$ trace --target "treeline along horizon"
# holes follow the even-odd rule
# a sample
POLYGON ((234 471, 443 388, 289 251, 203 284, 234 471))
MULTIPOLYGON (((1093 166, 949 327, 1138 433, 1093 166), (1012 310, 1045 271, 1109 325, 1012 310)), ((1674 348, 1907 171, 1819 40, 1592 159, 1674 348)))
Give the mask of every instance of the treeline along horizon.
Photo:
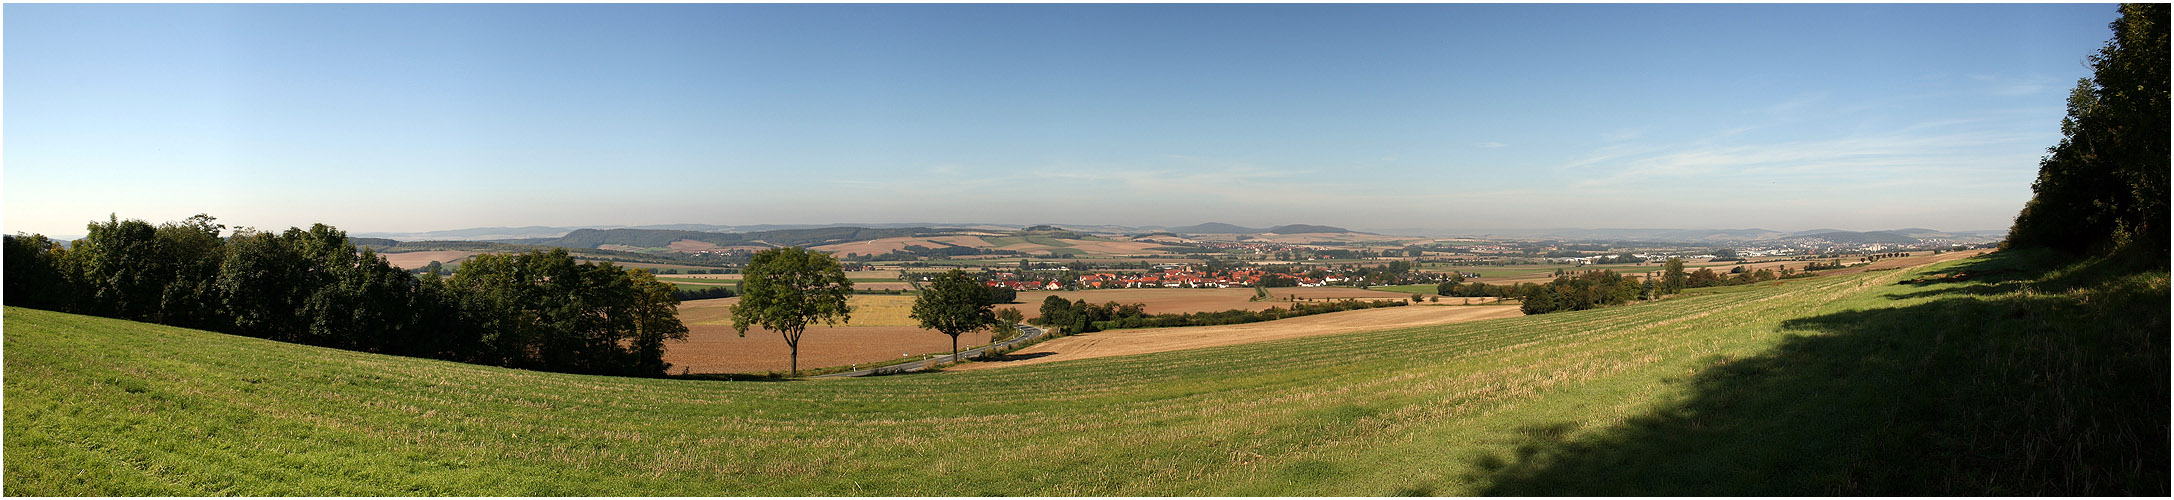
POLYGON ((455 276, 412 275, 351 240, 344 231, 322 224, 275 233, 241 227, 225 238, 215 218, 202 214, 157 226, 135 219, 90 223, 87 236, 65 247, 40 234, 5 236, 5 301, 8 305, 142 321, 325 347, 527 369, 592 374, 659 376, 669 367, 661 360, 665 340, 685 339, 687 328, 677 319, 674 288, 642 270, 601 263, 579 263, 563 249, 507 255, 480 254, 468 259, 455 276))

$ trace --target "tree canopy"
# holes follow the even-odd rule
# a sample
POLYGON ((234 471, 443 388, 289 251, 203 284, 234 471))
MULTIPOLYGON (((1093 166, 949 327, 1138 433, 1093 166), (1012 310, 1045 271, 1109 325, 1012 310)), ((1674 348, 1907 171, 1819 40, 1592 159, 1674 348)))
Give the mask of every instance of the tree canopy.
POLYGON ((797 351, 801 336, 807 327, 818 322, 830 325, 842 324, 850 320, 851 308, 847 302, 853 292, 852 283, 845 275, 839 262, 826 254, 797 247, 767 249, 754 254, 743 273, 741 300, 732 310, 733 327, 743 337, 750 325, 781 333, 791 352, 791 372, 797 376, 797 351))
POLYGON ((419 278, 354 243, 343 231, 323 224, 276 233, 243 228, 224 238, 213 217, 202 215, 154 226, 140 220, 111 218, 90 224, 87 236, 67 250, 41 235, 6 236, 7 304, 107 316, 335 348, 543 370, 618 375, 663 375, 663 341, 685 338, 686 328, 678 321, 672 288, 643 271, 606 264, 578 264, 564 249, 513 255, 477 255, 450 280, 431 273, 419 278))
POLYGON ((954 269, 933 279, 930 284, 924 287, 912 307, 910 317, 918 321, 920 327, 939 331, 951 337, 955 362, 958 351, 957 338, 961 334, 997 324, 997 319, 992 310, 994 296, 986 286, 962 271, 954 269))
POLYGON ((2080 80, 2067 99, 2068 114, 2060 123, 2064 138, 2041 159, 2039 175, 2033 185, 2034 196, 2018 214, 2005 244, 2010 247, 2047 247, 2074 253, 2112 253, 2133 249, 2147 261, 2163 267, 2168 246, 2169 112, 2167 4, 2122 4, 2121 17, 2110 25, 2115 35, 2091 58, 2093 77, 2080 80))

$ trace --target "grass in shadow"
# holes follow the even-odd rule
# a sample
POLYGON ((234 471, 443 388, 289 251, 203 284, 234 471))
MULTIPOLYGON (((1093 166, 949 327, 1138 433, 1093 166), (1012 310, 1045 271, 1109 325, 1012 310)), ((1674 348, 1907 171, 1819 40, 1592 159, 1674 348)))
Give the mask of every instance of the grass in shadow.
POLYGON ((1690 397, 1612 428, 1576 436, 1568 425, 1531 425, 1511 455, 1480 457, 1470 480, 1492 495, 2164 495, 2169 491, 2168 292, 2165 270, 2137 273, 2102 260, 2062 266, 2049 254, 2003 252, 1937 273, 1871 307, 1786 320, 1790 337, 1767 354, 1745 359, 1714 358, 1691 381, 1690 397))

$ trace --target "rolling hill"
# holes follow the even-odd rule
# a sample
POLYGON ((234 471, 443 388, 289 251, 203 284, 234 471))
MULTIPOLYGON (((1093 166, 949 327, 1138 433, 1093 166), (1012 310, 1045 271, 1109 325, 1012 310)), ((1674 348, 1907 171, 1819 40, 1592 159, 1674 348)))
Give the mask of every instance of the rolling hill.
POLYGON ((2158 273, 2055 286, 2049 281, 2093 276, 2089 268, 2036 266, 2027 256, 1996 256, 1925 272, 1888 271, 1717 289, 1655 303, 1435 327, 1324 336, 1237 346, 915 376, 788 382, 636 379, 542 373, 308 347, 161 326, 16 308, 5 309, 5 493, 11 495, 1047 495, 2002 495, 2069 494, 2164 495, 2167 491, 2166 348, 2166 274, 2158 273), (2041 292, 2002 293, 2024 283, 2041 292))

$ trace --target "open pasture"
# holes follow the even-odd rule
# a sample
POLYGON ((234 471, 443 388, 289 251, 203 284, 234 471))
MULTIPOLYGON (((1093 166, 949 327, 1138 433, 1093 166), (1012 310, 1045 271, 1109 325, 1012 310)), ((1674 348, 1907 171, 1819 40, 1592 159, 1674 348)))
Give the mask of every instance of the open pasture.
MULTIPOLYGON (((2110 467, 2138 451, 2097 461, 2088 485, 2032 466, 2097 451, 2164 448, 2165 392, 2060 393, 2067 405, 2023 379, 2043 372, 1991 370, 1985 359, 2043 339, 2160 336, 2165 330, 2166 274, 2145 275, 2087 295, 2031 280, 2074 274, 1993 261, 1959 279, 1917 280, 1964 264, 1776 282, 1625 307, 923 375, 787 382, 635 379, 546 373, 316 348, 168 327, 15 308, 6 308, 6 494, 23 496, 214 495, 712 496, 883 495, 1035 496, 1748 495, 2165 494, 2165 467, 2110 467), (2096 435, 2043 427, 2044 408, 2073 408, 2080 422, 2117 427, 2096 435), (2030 414, 1981 411, 2010 397, 2031 404, 2005 407, 2030 414)), ((2093 381, 2165 380, 2163 343, 2155 349, 2094 348, 2133 356, 2100 370, 2061 372, 2093 381)))

